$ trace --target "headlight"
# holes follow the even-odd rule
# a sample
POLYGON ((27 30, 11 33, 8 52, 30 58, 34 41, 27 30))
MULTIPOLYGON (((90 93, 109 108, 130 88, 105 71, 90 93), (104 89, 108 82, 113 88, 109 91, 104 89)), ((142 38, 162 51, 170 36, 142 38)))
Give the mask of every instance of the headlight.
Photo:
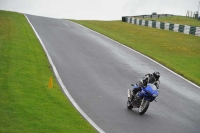
POLYGON ((157 97, 157 95, 155 94, 151 95, 154 97, 157 97))

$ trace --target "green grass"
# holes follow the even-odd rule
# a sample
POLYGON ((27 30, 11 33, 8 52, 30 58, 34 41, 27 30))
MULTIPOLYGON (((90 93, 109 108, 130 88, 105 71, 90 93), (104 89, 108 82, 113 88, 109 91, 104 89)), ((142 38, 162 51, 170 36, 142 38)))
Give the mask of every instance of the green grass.
POLYGON ((8 12, 4 11, 0 11, 0 115, 0 133, 37 133, 49 133, 53 132, 64 133, 92 133, 97 132, 79 113, 71 104, 62 91, 57 83, 55 78, 53 75, 50 65, 44 52, 39 42, 34 33, 23 14, 8 12), (53 76, 53 81, 54 87, 51 89, 47 87, 50 76, 53 76))
POLYGON ((199 85, 200 85, 200 47, 200 37, 192 35, 188 35, 171 31, 161 30, 158 29, 135 25, 118 21, 87 21, 71 20, 81 24, 103 34, 115 40, 148 56, 159 62, 188 79, 199 85))
POLYGON ((161 22, 167 22, 177 24, 187 25, 200 27, 200 21, 199 21, 195 19, 183 16, 170 16, 168 17, 154 18, 137 18, 140 19, 151 20, 155 20, 161 22))

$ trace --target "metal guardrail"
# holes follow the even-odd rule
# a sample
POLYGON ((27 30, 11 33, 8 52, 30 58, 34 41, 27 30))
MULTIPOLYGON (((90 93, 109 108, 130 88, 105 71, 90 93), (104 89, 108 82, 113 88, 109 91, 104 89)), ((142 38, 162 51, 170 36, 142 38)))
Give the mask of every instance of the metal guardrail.
POLYGON ((133 16, 131 17, 135 17, 136 19, 136 17, 143 18, 158 18, 163 17, 174 16, 176 15, 168 14, 158 14, 156 15, 143 15, 133 16))
POLYGON ((126 21, 125 19, 128 17, 135 18, 155 18, 166 17, 171 16, 175 16, 177 15, 169 14, 158 14, 156 15, 144 15, 130 16, 123 16, 122 19, 123 22, 127 22, 126 21))

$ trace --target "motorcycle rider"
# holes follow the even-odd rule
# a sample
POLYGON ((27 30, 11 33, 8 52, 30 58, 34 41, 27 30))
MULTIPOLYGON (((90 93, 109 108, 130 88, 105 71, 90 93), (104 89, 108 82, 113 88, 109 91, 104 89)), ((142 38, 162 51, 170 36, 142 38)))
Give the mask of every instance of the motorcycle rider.
POLYGON ((155 71, 151 74, 149 73, 144 76, 146 77, 143 77, 140 81, 135 84, 133 90, 132 89, 133 95, 137 94, 137 92, 141 91, 141 87, 146 87, 148 83, 154 84, 157 88, 158 89, 159 89, 159 85, 160 81, 159 82, 160 74, 158 71, 155 71))

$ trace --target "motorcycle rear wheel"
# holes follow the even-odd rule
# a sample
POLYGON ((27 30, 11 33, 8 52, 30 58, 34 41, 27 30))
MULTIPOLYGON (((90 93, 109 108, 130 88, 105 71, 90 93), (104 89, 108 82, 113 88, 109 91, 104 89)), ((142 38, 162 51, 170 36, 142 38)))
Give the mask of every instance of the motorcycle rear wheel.
POLYGON ((146 100, 144 100, 143 103, 142 102, 138 110, 139 114, 142 115, 146 112, 150 104, 150 102, 146 100))
POLYGON ((130 111, 133 107, 130 101, 128 99, 127 103, 127 107, 130 111))

